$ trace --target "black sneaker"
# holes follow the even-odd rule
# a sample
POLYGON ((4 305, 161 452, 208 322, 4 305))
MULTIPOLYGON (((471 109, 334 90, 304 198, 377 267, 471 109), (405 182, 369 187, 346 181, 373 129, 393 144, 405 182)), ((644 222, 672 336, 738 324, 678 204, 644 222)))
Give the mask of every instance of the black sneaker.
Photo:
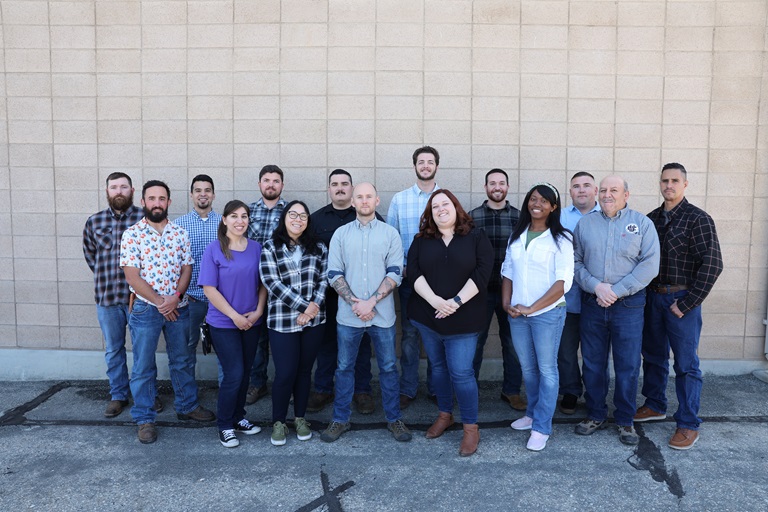
POLYGON ((261 427, 253 424, 246 419, 244 418, 234 425, 234 431, 249 435, 257 434, 261 431, 261 427))
POLYGON ((578 397, 572 394, 564 394, 560 404, 560 411, 564 414, 570 415, 575 413, 578 397))
POLYGON ((234 429, 228 429, 219 431, 219 437, 221 444, 225 447, 229 448, 233 448, 239 446, 239 442, 235 434, 234 429))
POLYGON ((392 434, 395 439, 400 442, 406 442, 412 440, 412 435, 409 430, 401 420, 396 421, 388 424, 387 428, 392 434))

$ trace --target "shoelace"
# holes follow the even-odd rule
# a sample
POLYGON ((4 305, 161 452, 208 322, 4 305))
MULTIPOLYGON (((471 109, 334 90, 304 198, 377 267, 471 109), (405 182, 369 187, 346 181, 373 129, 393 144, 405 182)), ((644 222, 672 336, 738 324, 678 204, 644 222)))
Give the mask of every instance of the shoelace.
POLYGON ((253 426, 247 419, 244 418, 240 420, 241 421, 237 424, 241 427, 247 430, 249 430, 254 427, 253 426))
POLYGON ((335 433, 335 432, 343 429, 343 424, 338 422, 333 422, 333 423, 330 428, 331 433, 335 433))
POLYGON ((393 430, 398 434, 406 433, 405 432, 406 428, 404 424, 401 420, 397 420, 397 421, 393 423, 393 430))
POLYGON ((236 436, 235 433, 233 429, 228 429, 230 430, 226 430, 222 431, 222 434, 225 442, 237 437, 236 436))

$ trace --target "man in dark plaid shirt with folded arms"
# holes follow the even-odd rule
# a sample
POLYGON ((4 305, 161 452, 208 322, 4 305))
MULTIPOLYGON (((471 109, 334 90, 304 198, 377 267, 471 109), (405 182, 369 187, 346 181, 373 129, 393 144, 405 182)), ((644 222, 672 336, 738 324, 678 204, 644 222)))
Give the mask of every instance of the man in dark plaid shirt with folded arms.
POLYGON ((648 215, 657 229, 661 247, 660 274, 649 284, 642 347, 644 379, 642 393, 646 398, 645 403, 637 412, 634 421, 641 422, 665 419, 667 406, 666 391, 669 371, 668 362, 670 347, 673 352, 676 390, 679 406, 674 416, 678 428, 668 443, 672 449, 685 450, 691 448, 698 439, 700 397, 702 386, 702 379, 697 352, 702 325, 701 304, 709 293, 723 269, 723 261, 714 222, 708 214, 685 199, 685 190, 688 186, 686 169, 680 163, 667 163, 662 169, 660 187, 665 203, 648 215))
POLYGON ((94 275, 95 295, 98 320, 105 340, 107 372, 110 385, 111 400, 107 405, 104 415, 108 417, 114 417, 120 414, 128 403, 129 387, 125 345, 130 291, 123 272, 119 265, 121 236, 125 230, 139 221, 143 216, 142 210, 133 205, 134 190, 130 176, 121 172, 114 172, 106 178, 107 208, 89 217, 83 230, 83 250, 86 261, 94 275))

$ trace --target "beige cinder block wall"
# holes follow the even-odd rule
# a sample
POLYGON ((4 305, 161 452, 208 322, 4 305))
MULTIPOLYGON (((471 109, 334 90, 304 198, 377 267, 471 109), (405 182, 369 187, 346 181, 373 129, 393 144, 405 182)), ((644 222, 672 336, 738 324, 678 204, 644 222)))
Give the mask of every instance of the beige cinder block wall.
MULTIPOLYGON (((512 182, 510 200, 516 205, 531 184, 545 178, 565 192, 570 174, 586 169, 599 177, 618 172, 630 181, 632 207, 647 212, 660 202, 656 183, 661 164, 678 160, 689 168, 689 198, 716 218, 727 267, 705 306, 705 326, 700 352, 705 359, 755 363, 763 360, 767 285, 768 205, 768 45, 765 1, 625 1, 375 0, 49 1, 0 1, 2 24, 0 123, 0 347, 0 369, 16 356, 14 370, 32 376, 35 365, 52 354, 54 363, 77 360, 60 373, 75 373, 87 353, 100 376, 102 342, 93 304, 91 275, 81 256, 81 229, 88 215, 105 207, 103 179, 114 170, 128 171, 138 186, 151 177, 166 180, 173 189, 172 218, 187 211, 189 178, 203 171, 216 179, 218 208, 233 197, 254 201, 258 169, 266 163, 278 163, 286 172, 285 197, 306 199, 314 209, 327 202, 324 190, 328 170, 344 166, 358 181, 374 180, 382 193, 382 214, 394 193, 414 183, 409 154, 425 142, 442 151, 439 184, 454 190, 468 209, 483 201, 482 175, 493 166, 508 170, 512 182), (43 349, 31 356, 22 349, 43 349)), ((492 340, 488 356, 499 355, 492 340)))

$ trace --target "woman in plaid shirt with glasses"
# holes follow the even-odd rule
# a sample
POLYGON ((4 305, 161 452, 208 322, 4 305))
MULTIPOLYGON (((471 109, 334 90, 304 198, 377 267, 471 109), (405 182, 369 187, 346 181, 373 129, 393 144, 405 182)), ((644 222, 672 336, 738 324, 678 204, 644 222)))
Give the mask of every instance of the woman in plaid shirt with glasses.
POLYGON ((296 433, 299 440, 305 441, 311 439, 312 433, 304 417, 310 391, 311 371, 323 338, 325 326, 325 309, 324 300, 327 283, 327 250, 324 244, 316 237, 312 228, 307 205, 300 201, 292 201, 286 205, 271 238, 263 246, 260 263, 260 271, 263 282, 268 291, 268 319, 269 339, 275 367, 275 377, 272 391, 273 427, 271 443, 277 446, 285 444, 287 433, 286 418, 290 399, 293 394, 296 433))

